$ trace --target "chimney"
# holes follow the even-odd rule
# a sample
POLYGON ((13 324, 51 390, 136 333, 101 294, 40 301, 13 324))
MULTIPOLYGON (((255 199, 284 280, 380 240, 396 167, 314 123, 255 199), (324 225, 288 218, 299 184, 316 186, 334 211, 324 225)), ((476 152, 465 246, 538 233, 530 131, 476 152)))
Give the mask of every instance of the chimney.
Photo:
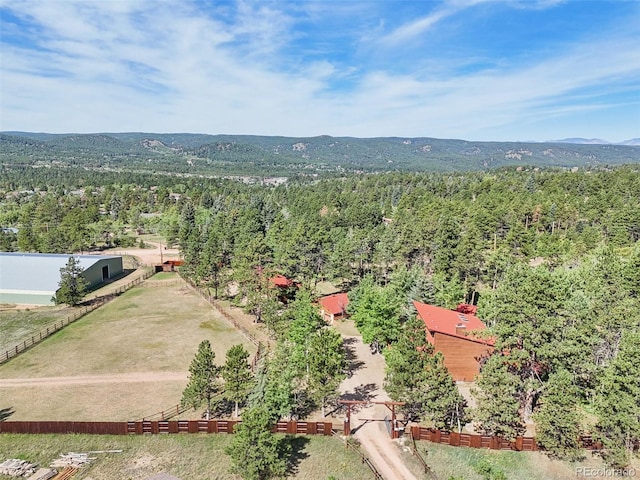
POLYGON ((460 323, 456 325, 456 334, 461 335, 465 335, 466 331, 466 327, 465 325, 460 323))

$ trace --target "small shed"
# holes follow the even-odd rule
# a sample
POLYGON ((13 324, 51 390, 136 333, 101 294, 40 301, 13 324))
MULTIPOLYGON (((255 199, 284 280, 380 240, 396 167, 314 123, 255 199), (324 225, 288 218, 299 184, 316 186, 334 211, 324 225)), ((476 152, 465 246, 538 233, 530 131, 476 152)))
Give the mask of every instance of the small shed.
POLYGON ((284 275, 279 274, 269 278, 269 283, 274 287, 282 288, 286 288, 290 287, 294 285, 294 281, 284 276, 284 275))
POLYGON ((328 295, 320 298, 319 303, 322 316, 325 322, 331 324, 336 320, 347 318, 347 314, 346 310, 349 303, 347 293, 335 293, 337 294, 328 295))
POLYGON ((155 273, 162 272, 172 272, 176 271, 178 267, 182 266, 184 262, 181 260, 168 260, 160 264, 155 266, 155 273))

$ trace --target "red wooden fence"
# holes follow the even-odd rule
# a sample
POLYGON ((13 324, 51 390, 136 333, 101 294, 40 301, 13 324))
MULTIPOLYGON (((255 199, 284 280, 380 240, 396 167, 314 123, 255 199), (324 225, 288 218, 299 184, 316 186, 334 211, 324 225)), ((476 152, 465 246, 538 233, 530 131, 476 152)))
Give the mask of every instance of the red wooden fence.
MULTIPOLYGON (((105 434, 112 435, 178 433, 234 433, 234 426, 240 421, 232 420, 181 420, 171 421, 160 421, 106 422, 43 421, 8 421, 0 422, 0 433, 42 434, 47 433, 63 434, 67 433, 86 434, 105 434)), ((275 433, 316 435, 331 435, 333 426, 331 422, 302 422, 290 421, 288 422, 279 422, 271 429, 275 433)))
POLYGON ((411 427, 411 435, 417 440, 427 440, 431 442, 456 447, 487 448, 494 450, 513 450, 531 452, 538 450, 538 446, 534 438, 528 437, 516 437, 515 441, 510 441, 503 438, 469 433, 443 432, 439 430, 417 426, 411 427))
POLYGON ((411 433, 414 439, 419 440, 426 440, 431 442, 453 446, 464 446, 474 448, 487 448, 495 450, 537 451, 539 449, 534 437, 516 437, 515 441, 509 441, 500 437, 476 434, 472 434, 451 432, 444 432, 439 430, 417 426, 411 426, 411 433))
MULTIPOLYGON (((486 448, 496 450, 535 451, 540 449, 534 437, 517 437, 513 442, 500 437, 476 434, 472 434, 451 432, 445 432, 435 429, 418 426, 411 426, 411 435, 416 440, 425 440, 441 444, 453 446, 463 446, 473 448, 486 448)), ((599 443, 594 441, 591 436, 585 435, 580 438, 581 446, 588 450, 600 450, 603 446, 599 443)))

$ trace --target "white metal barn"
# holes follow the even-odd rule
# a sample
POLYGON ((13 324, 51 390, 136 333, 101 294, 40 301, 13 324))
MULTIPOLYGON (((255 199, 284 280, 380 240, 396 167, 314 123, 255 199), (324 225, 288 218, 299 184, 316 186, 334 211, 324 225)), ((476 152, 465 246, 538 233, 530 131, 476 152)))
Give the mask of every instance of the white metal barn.
POLYGON ((52 300, 58 288, 61 276, 60 269, 64 268, 71 256, 79 260, 80 267, 84 269, 83 275, 89 284, 88 289, 94 289, 106 281, 123 273, 123 266, 122 257, 118 256, 20 253, 12 253, 0 252, 0 303, 9 304, 52 305, 52 300))

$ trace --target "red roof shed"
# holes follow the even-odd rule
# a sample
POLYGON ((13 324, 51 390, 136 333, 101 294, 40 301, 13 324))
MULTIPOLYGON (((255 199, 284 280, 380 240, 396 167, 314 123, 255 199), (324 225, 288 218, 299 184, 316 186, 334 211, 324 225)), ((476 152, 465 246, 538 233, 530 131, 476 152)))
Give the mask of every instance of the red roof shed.
POLYGON ((348 297, 346 293, 337 293, 320 298, 319 302, 321 309, 321 314, 326 322, 333 323, 334 320, 347 317, 346 310, 349 303, 348 297))
POLYGON ((278 274, 270 278, 269 281, 272 285, 277 287, 284 288, 292 286, 294 282, 286 277, 282 275, 278 274))

